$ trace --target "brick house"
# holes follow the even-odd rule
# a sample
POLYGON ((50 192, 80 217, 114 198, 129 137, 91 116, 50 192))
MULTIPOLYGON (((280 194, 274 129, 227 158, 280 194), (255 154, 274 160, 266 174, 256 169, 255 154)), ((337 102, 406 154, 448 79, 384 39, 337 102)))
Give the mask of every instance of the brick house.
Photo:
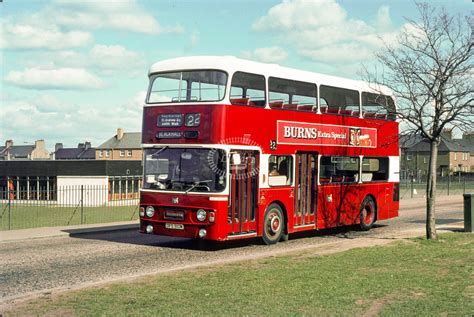
POLYGON ((127 132, 126 134, 122 128, 117 128, 117 134, 96 148, 95 155, 96 160, 142 160, 141 137, 141 132, 127 132))
POLYGON ((470 157, 469 162, 470 160, 470 173, 474 173, 474 132, 471 131, 463 134, 462 139, 454 139, 453 141, 459 144, 469 150, 470 157))
MULTIPOLYGON (((468 146, 472 146, 472 141, 462 141, 452 138, 451 131, 447 131, 443 136, 439 146, 437 162, 437 174, 442 177, 455 174, 471 172, 474 168, 470 150, 468 146)), ((401 178, 406 178, 412 176, 416 178, 423 178, 427 176, 428 172, 430 152, 430 145, 428 141, 423 139, 419 136, 400 136, 400 148, 401 152, 400 159, 401 169, 400 167, 401 178)))

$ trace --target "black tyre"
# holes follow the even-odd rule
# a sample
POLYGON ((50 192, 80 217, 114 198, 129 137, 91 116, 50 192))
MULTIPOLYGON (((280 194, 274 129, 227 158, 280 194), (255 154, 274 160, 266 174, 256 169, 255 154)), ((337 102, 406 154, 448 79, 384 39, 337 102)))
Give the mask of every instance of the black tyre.
POLYGON ((363 201, 360 208, 360 228, 365 231, 371 229, 375 222, 376 218, 376 208, 375 203, 371 197, 366 197, 363 201))
POLYGON ((271 204, 267 209, 264 216, 263 229, 263 241, 268 245, 277 243, 281 239, 285 232, 285 224, 284 219, 283 212, 279 205, 275 204, 271 204))

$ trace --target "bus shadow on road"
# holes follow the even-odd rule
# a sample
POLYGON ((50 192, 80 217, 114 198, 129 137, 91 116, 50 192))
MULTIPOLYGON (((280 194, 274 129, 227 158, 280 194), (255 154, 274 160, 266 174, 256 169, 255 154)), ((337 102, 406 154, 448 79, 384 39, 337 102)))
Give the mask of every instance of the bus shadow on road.
MULTIPOLYGON (((182 249, 200 251, 215 251, 264 245, 262 238, 254 238, 238 240, 224 241, 212 241, 183 238, 161 236, 141 234, 134 229, 128 229, 126 230, 118 230, 112 231, 87 233, 70 230, 66 230, 71 238, 105 241, 127 244, 175 249, 182 249)), ((362 231, 356 226, 348 226, 312 231, 307 231, 290 234, 289 240, 296 240, 308 238, 329 238, 354 239, 360 237, 371 235, 372 230, 377 230, 386 227, 386 225, 375 224, 371 231, 362 231)))
POLYGON ((183 249, 201 251, 215 251, 259 245, 262 245, 261 238, 253 238, 240 240, 226 241, 212 241, 184 238, 183 238, 141 234, 137 230, 129 229, 127 230, 119 230, 104 232, 96 232, 90 233, 78 232, 66 230, 71 238, 91 240, 107 241, 117 243, 129 244, 154 247, 176 249, 183 249))

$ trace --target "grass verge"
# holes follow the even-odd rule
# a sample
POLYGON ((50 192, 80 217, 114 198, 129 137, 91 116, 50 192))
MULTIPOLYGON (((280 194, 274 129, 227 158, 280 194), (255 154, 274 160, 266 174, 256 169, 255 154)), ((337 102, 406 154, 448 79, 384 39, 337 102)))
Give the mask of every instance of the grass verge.
POLYGON ((398 242, 385 246, 357 249, 326 256, 317 256, 307 253, 232 264, 219 267, 210 267, 164 275, 128 283, 113 284, 105 287, 65 293, 57 296, 41 298, 19 305, 3 315, 111 315, 163 315, 182 316, 193 315, 244 316, 333 315, 386 315, 421 316, 444 315, 471 316, 474 312, 474 235, 465 233, 443 234, 438 241, 427 241, 421 238, 398 242))

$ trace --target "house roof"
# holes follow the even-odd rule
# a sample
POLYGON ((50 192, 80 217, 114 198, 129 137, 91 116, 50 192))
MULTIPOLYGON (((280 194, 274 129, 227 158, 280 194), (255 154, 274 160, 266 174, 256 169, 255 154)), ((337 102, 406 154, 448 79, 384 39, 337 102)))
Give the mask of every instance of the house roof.
POLYGON ((423 139, 420 135, 406 134, 401 134, 399 138, 399 142, 400 148, 408 149, 415 145, 416 144, 422 141, 423 139))
POLYGON ((0 154, 1 157, 7 157, 9 152, 11 158, 28 158, 28 155, 30 155, 34 149, 34 145, 16 145, 8 147, 2 147, 0 154))
POLYGON ((95 148, 61 148, 63 149, 58 149, 55 153, 55 159, 57 160, 78 159, 95 159, 95 148))
MULTIPOLYGON (((453 140, 442 139, 439 146, 439 152, 469 152, 469 149, 459 144, 452 141, 453 140)), ((430 150, 430 145, 428 141, 429 140, 422 140, 408 148, 407 150, 411 152, 429 152, 430 150)))
POLYGON ((464 139, 454 139, 453 142, 454 142, 465 148, 469 150, 470 154, 470 155, 474 155, 474 140, 464 139))
POLYGON ((117 139, 117 135, 109 139, 99 146, 98 145, 97 149, 137 149, 141 148, 141 133, 139 132, 131 132, 127 133, 124 133, 122 138, 119 140, 117 139))

